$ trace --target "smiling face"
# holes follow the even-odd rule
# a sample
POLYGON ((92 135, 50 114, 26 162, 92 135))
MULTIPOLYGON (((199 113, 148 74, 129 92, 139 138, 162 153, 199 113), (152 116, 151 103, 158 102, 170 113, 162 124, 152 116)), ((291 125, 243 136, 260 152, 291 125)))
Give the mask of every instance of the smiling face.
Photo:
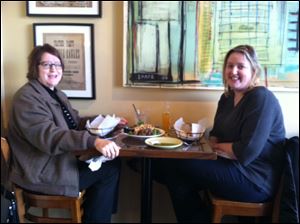
POLYGON ((238 52, 234 52, 228 57, 225 68, 224 77, 227 84, 229 88, 235 92, 246 92, 251 84, 253 75, 251 65, 249 61, 244 54, 238 52))
POLYGON ((41 60, 38 67, 38 72, 39 76, 38 78, 39 82, 53 90, 59 83, 60 82, 62 78, 63 70, 61 66, 61 62, 59 58, 54 55, 48 53, 44 53, 41 58, 41 60))
POLYGON ((228 51, 225 57, 223 65, 223 81, 225 89, 225 95, 231 94, 232 92, 239 93, 244 93, 248 91, 259 84, 259 79, 261 71, 261 67, 258 61, 257 55, 253 47, 249 45, 240 45, 235 47, 228 51))

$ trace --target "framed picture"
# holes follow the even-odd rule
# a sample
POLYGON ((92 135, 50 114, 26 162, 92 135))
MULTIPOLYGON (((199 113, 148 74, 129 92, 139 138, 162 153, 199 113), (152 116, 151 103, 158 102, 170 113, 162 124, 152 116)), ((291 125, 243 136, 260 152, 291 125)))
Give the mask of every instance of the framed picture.
POLYGON ((26 1, 26 12, 27 16, 55 16, 72 17, 76 16, 76 17, 80 16, 85 17, 101 17, 102 12, 102 8, 101 5, 102 1, 26 1))
POLYGON ((78 99, 95 99, 94 74, 94 41, 93 37, 94 29, 93 24, 82 24, 40 23, 33 23, 34 39, 34 46, 46 44, 47 43, 58 49, 64 61, 65 66, 63 78, 59 84, 58 87, 66 93, 69 98, 78 99))

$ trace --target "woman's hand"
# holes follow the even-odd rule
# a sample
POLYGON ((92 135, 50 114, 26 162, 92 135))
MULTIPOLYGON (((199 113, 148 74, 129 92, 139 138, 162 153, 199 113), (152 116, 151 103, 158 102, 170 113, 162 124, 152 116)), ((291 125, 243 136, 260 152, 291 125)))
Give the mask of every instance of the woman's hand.
POLYGON ((113 159, 119 155, 119 152, 120 148, 115 142, 104 139, 97 138, 95 142, 95 148, 100 152, 106 157, 112 159, 113 159))
POLYGON ((235 160, 237 159, 233 152, 232 147, 232 143, 214 143, 212 146, 213 150, 219 154, 221 156, 231 159, 235 159, 235 160))

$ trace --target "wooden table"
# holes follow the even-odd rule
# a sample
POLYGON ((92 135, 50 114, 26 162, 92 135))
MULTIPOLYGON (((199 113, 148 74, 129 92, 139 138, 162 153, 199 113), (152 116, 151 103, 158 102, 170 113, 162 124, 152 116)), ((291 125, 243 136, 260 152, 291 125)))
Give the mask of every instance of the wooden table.
MULTIPOLYGON (((136 158, 139 157, 142 159, 141 176, 141 223, 152 223, 152 187, 151 164, 151 158, 165 158, 188 159, 198 159, 213 160, 217 159, 217 154, 214 152, 212 150, 203 137, 198 144, 188 145, 190 146, 184 145, 175 149, 159 149, 147 146, 144 142, 145 139, 125 136, 124 134, 120 134, 117 138, 113 139, 121 148, 119 156, 122 157, 136 158)), ((99 152, 94 149, 87 150, 89 151, 84 151, 84 155, 93 156, 99 156, 99 152)))

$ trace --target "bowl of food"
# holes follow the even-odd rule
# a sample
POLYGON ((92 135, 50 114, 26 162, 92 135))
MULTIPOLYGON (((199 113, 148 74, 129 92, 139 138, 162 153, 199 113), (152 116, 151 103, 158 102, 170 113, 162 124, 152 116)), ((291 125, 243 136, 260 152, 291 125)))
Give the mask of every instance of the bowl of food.
POLYGON ((177 137, 185 141, 195 141, 200 140, 200 139, 203 135, 205 131, 206 130, 199 131, 201 132, 196 132, 188 131, 180 129, 175 129, 175 130, 177 137))
POLYGON ((111 115, 102 116, 104 115, 99 115, 90 123, 89 119, 88 121, 87 119, 86 125, 86 129, 92 134, 97 135, 101 137, 105 137, 107 135, 112 132, 119 123, 121 120, 121 118, 114 115, 110 116, 111 115))
POLYGON ((89 132, 95 135, 97 135, 101 137, 103 137, 107 135, 113 131, 115 127, 116 126, 110 126, 112 127, 102 128, 92 128, 94 127, 87 128, 89 132))
POLYGON ((185 123, 183 120, 183 118, 179 118, 174 124, 174 129, 178 138, 185 141, 198 141, 203 135, 205 131, 205 127, 200 121, 197 123, 185 123))

